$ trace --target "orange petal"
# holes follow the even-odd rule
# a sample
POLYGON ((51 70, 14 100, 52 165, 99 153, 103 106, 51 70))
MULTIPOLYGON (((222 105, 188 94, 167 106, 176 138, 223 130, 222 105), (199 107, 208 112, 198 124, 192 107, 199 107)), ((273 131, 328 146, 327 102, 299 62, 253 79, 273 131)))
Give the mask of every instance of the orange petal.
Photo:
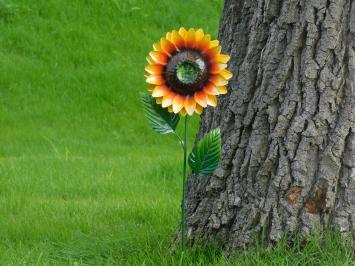
POLYGON ((163 97, 158 97, 160 98, 155 98, 156 100, 157 105, 158 104, 162 104, 163 97))
POLYGON ((168 56, 165 53, 161 52, 154 51, 149 53, 150 57, 154 60, 153 61, 159 64, 165 65, 166 64, 168 60, 168 56))
POLYGON ((217 86, 223 86, 227 84, 228 84, 228 82, 225 78, 220 75, 212 75, 209 80, 217 86))
POLYGON ((173 101, 174 98, 176 94, 175 93, 170 91, 169 93, 163 96, 162 105, 163 108, 165 108, 172 105, 173 101))
POLYGON ((164 85, 160 86, 157 86, 153 89, 152 94, 152 96, 156 98, 157 97, 161 97, 166 95, 170 92, 169 88, 164 85))
POLYGON ((216 62, 221 63, 226 63, 230 60, 230 56, 225 54, 219 54, 215 59, 216 62))
POLYGON ((172 105, 174 113, 179 113, 179 112, 184 106, 184 96, 178 94, 174 97, 172 105))
POLYGON ((145 67, 145 71, 150 74, 161 74, 163 70, 163 66, 161 65, 149 65, 145 67))
POLYGON ((202 40, 204 36, 204 33, 202 29, 198 29, 195 33, 195 41, 198 42, 202 40))
POLYGON ((180 48, 184 46, 184 40, 178 32, 174 30, 173 32, 172 30, 171 38, 171 42, 178 48, 180 48))
POLYGON ((216 47, 209 49, 203 52, 210 58, 211 61, 215 61, 215 57, 216 59, 219 54, 220 54, 221 50, 221 46, 216 46, 216 47))
POLYGON ((197 43, 196 42, 196 47, 202 52, 203 52, 209 48, 209 45, 211 37, 208 33, 207 35, 203 35, 205 36, 197 43))
POLYGON ((233 74, 229 71, 227 69, 223 69, 225 70, 222 70, 219 74, 227 80, 230 80, 228 79, 232 78, 233 74))
POLYGON ((194 48, 195 42, 195 30, 192 28, 190 28, 187 33, 185 39, 185 43, 186 47, 193 48, 194 48))
POLYGON ((217 97, 213 95, 207 95, 207 104, 211 106, 216 107, 217 105, 217 97))
POLYGON ((195 110, 195 112, 199 115, 201 115, 203 111, 203 107, 198 104, 197 103, 195 110))
POLYGON ((203 107, 207 107, 207 95, 201 90, 196 92, 195 91, 194 97, 195 101, 200 105, 203 107))
POLYGON ((166 37, 167 40, 170 41, 171 41, 171 35, 172 33, 171 32, 167 32, 166 37))
POLYGON ((176 50, 175 46, 171 42, 164 38, 161 38, 160 43, 162 49, 166 54, 171 55, 172 52, 176 50))
POLYGON ((154 85, 148 84, 148 91, 152 92, 153 90, 156 86, 154 85))
POLYGON ((209 45, 209 49, 216 47, 219 45, 219 41, 217 40, 214 40, 210 41, 209 45))
POLYGON ((220 72, 226 68, 227 66, 227 64, 212 64, 210 69, 210 73, 216 74, 220 72))
POLYGON ((226 94, 228 91, 226 87, 224 86, 219 86, 217 87, 218 89, 220 94, 226 94))
POLYGON ((181 27, 178 32, 181 37, 185 40, 186 39, 187 31, 184 27, 181 27))
POLYGON ((183 107, 183 109, 181 109, 180 113, 182 116, 186 116, 186 111, 183 107))
POLYGON ((195 109, 196 103, 193 96, 188 95, 188 96, 185 97, 184 106, 185 109, 188 115, 189 114, 190 116, 194 113, 195 109))
POLYGON ((161 48, 160 43, 154 43, 153 46, 154 51, 161 51, 161 48))
POLYGON ((209 95, 219 95, 220 93, 217 87, 211 82, 207 84, 203 89, 204 92, 209 95))
POLYGON ((145 79, 146 78, 150 76, 150 72, 149 74, 145 69, 144 74, 145 79))
POLYGON ((147 83, 155 85, 161 85, 165 83, 165 82, 164 78, 160 75, 152 75, 148 77, 147 76, 146 81, 147 83))
POLYGON ((154 61, 150 56, 149 54, 146 58, 147 62, 150 64, 154 64, 154 61))

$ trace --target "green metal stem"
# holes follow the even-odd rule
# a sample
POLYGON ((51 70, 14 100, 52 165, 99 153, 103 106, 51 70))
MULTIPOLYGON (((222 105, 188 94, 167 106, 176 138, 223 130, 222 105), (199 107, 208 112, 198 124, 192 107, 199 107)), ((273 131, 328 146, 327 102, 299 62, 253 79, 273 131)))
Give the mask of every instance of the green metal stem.
POLYGON ((184 265, 184 257, 186 242, 186 225, 185 210, 186 202, 185 198, 186 194, 186 185, 187 171, 186 173, 187 165, 187 142, 188 122, 188 115, 186 115, 185 120, 184 126, 183 147, 184 156, 183 171, 183 185, 182 194, 181 215, 181 257, 181 264, 184 265))

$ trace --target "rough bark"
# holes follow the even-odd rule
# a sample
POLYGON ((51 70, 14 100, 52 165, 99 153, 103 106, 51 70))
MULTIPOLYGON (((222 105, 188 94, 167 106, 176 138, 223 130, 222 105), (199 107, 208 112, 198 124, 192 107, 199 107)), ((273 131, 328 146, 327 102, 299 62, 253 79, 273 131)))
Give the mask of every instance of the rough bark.
POLYGON ((217 240, 223 241, 227 248, 235 249, 251 242, 256 235, 264 234, 270 242, 277 241, 282 237, 284 231, 300 232, 305 238, 313 228, 335 226, 345 233, 355 229, 355 30, 355 0, 226 0, 220 26, 220 39, 224 52, 231 55, 230 70, 235 74, 229 86, 229 93, 219 98, 219 106, 214 109, 207 109, 203 114, 197 139, 216 127, 220 127, 222 134, 222 159, 219 167, 212 176, 190 177, 188 186, 187 223, 189 240, 193 242, 198 239, 217 240))

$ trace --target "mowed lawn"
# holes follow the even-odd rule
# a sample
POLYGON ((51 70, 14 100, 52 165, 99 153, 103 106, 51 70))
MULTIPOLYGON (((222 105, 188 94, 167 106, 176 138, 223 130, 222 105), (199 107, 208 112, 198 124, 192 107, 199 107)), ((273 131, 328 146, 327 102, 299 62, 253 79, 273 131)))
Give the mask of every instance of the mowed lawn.
MULTIPOLYGON (((153 43, 170 30, 181 26, 190 27, 201 27, 216 36, 223 1, 199 0, 190 1, 100 0, 42 0, 32 1, 0 0, 0 265, 67 264, 135 264, 150 263, 147 254, 169 255, 169 247, 178 228, 181 178, 181 149, 176 139, 171 136, 159 136, 150 129, 143 115, 139 102, 139 92, 146 89, 144 75, 145 58, 153 43)), ((195 120, 193 132, 198 128, 195 120)))
MULTIPOLYGON (((0 265, 179 265, 179 255, 173 242, 179 223, 181 176, 181 150, 174 136, 159 136, 149 128, 141 110, 138 96, 146 87, 143 75, 146 55, 151 50, 151 45, 169 30, 181 27, 201 27, 216 38, 223 0, 32 0, 0 0, 0 265)), ((330 262, 325 265, 353 265, 350 249, 341 246, 337 240, 321 248, 316 240, 304 253, 294 250, 269 250, 264 253, 258 250, 240 255, 234 263, 242 265, 276 265, 330 262)), ((193 249, 187 256, 192 265, 205 265, 209 262, 220 265, 228 264, 222 253, 209 249, 193 249)), ((199 123, 195 117, 190 136, 190 145, 199 123)))

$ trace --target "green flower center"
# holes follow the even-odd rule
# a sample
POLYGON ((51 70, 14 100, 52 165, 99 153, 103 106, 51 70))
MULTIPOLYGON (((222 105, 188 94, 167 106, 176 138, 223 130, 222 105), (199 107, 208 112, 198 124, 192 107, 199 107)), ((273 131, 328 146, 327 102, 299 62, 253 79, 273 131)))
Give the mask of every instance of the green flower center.
POLYGON ((190 60, 186 60, 178 63, 176 69, 176 73, 178 80, 182 83, 187 85, 195 83, 198 77, 200 70, 198 64, 195 62, 190 60))
POLYGON ((167 86, 172 89, 176 93, 183 95, 193 95, 197 91, 201 90, 205 85, 208 81, 209 75, 209 64, 207 58, 206 58, 198 52, 193 50, 183 50, 173 55, 169 61, 164 71, 165 73, 165 78, 167 82, 167 86))

